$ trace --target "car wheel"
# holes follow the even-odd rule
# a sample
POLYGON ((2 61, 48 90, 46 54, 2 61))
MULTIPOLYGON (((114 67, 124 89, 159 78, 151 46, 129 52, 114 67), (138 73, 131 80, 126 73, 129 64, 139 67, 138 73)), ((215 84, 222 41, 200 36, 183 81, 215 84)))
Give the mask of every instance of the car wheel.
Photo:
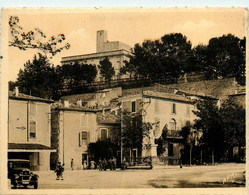
POLYGON ((35 183, 34 185, 34 189, 37 189, 38 187, 38 183, 35 183))

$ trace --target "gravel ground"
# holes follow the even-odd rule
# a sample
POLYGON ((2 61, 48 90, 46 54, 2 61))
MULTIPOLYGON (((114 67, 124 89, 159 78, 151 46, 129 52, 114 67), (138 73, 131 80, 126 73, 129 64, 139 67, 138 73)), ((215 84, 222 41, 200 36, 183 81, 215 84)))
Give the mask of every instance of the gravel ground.
POLYGON ((88 170, 77 170, 71 171, 67 169, 64 173, 64 180, 56 180, 56 174, 52 171, 40 171, 36 172, 39 176, 39 189, 109 189, 116 188, 121 189, 136 188, 187 188, 226 187, 236 187, 244 188, 245 186, 244 174, 245 168, 245 164, 240 164, 231 163, 227 164, 223 164, 211 166, 194 166, 188 167, 184 166, 181 170, 178 166, 165 166, 161 165, 155 166, 150 170, 118 170, 114 171, 106 170, 108 171, 88 170))

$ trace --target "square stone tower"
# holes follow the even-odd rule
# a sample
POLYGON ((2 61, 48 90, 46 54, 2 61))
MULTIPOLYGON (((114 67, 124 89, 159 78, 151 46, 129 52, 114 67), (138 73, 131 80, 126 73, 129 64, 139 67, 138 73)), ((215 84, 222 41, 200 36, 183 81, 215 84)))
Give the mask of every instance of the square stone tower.
POLYGON ((103 52, 104 50, 104 43, 107 42, 107 38, 108 36, 107 31, 103 30, 98 30, 100 31, 97 31, 96 50, 97 54, 99 52, 103 52))

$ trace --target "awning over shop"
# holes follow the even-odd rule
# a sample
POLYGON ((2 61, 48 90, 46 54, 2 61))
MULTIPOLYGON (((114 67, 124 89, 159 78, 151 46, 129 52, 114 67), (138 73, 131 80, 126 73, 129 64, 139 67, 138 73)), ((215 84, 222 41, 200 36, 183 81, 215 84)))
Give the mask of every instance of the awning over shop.
POLYGON ((8 143, 8 152, 47 152, 45 151, 50 152, 56 152, 56 149, 53 149, 47 146, 40 144, 23 143, 8 143))

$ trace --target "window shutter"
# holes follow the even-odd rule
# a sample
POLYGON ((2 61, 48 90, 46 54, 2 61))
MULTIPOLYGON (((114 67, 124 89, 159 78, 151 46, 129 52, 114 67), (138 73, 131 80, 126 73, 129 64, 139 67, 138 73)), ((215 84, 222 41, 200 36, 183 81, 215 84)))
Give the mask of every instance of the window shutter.
POLYGON ((125 101, 127 102, 123 102, 123 110, 129 112, 131 112, 131 102, 129 101, 125 101))
POLYGON ((141 99, 137 99, 136 102, 136 112, 137 112, 141 111, 142 107, 142 103, 141 105, 142 100, 141 99))
POLYGON ((87 144, 91 143, 90 142, 90 132, 87 132, 87 144))
POLYGON ((81 146, 81 139, 82 141, 81 136, 81 132, 79 132, 79 146, 81 146))

